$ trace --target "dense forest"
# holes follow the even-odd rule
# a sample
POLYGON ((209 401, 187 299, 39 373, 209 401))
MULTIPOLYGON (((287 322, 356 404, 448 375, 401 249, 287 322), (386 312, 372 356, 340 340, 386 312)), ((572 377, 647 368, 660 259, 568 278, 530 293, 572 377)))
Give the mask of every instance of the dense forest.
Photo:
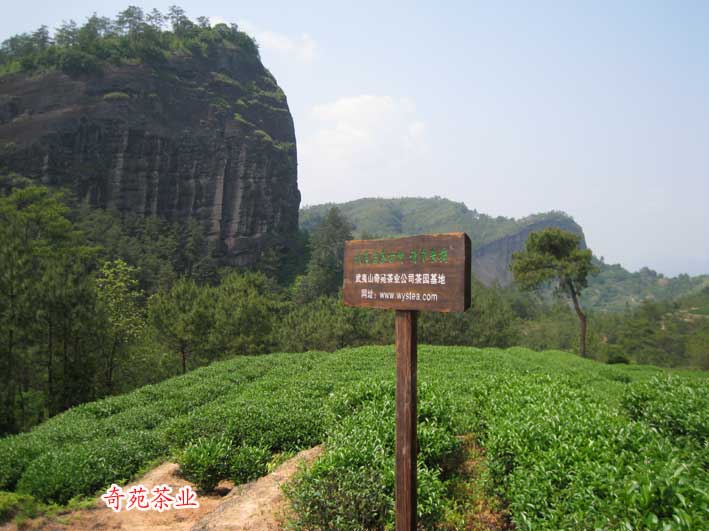
MULTIPOLYGON (((220 258, 198 223, 176 224, 152 217, 140 218, 109 210, 89 209, 76 203, 69 193, 48 189, 16 176, 4 176, 0 188, 0 334, 3 354, 0 370, 0 432, 18 432, 74 405, 165 379, 219 359, 278 351, 333 350, 348 346, 393 342, 393 313, 345 307, 340 303, 343 243, 352 236, 352 224, 334 207, 311 232, 301 232, 300 252, 285 256, 266 251, 256 267, 241 269, 221 266, 220 258)), ((539 349, 578 350, 578 323, 567 302, 507 288, 485 287, 474 281, 472 308, 463 314, 422 314, 419 326, 420 342, 434 344, 506 347, 518 345, 539 349)), ((709 368, 709 288, 699 294, 672 302, 648 302, 626 313, 589 313, 589 356, 612 363, 650 363, 662 365, 709 368)))

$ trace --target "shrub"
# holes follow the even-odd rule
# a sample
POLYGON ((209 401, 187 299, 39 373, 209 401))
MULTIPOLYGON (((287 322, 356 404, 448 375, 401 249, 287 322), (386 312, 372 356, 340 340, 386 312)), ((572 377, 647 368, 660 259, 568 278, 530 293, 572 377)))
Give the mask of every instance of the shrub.
POLYGON ((16 517, 25 518, 34 518, 39 514, 40 504, 32 496, 24 494, 19 494, 8 492, 0 492, 0 524, 16 517))
POLYGON ((666 378, 655 377, 649 381, 635 384, 628 389, 623 398, 623 405, 631 418, 642 421, 670 436, 676 436, 687 437, 700 445, 705 445, 709 438, 709 386, 703 385, 692 385, 687 381, 672 377, 666 378))
POLYGON ((622 354, 616 353, 612 353, 608 355, 607 364, 630 364, 630 361, 628 357, 622 354))
POLYGON ((10 490, 14 489, 23 472, 32 461, 43 452, 44 448, 40 441, 30 434, 21 434, 0 440, 0 489, 6 490, 10 490))
POLYGON ((118 483, 129 480, 142 464, 156 458, 165 452, 165 448, 160 445, 154 433, 142 431, 128 432, 121 437, 102 439, 62 447, 47 451, 33 461, 25 470, 17 485, 17 492, 30 494, 43 501, 64 504, 77 495, 92 495, 113 483, 118 483))
MULTIPOLYGON (((377 382, 355 386, 333 399, 333 409, 330 415, 334 422, 326 441, 327 452, 308 470, 302 471, 285 490, 297 514, 296 525, 300 528, 351 530, 369 529, 378 530, 393 525, 394 489, 395 412, 394 385, 389 382, 377 382)), ((444 395, 434 395, 429 385, 420 385, 418 480, 419 518, 424 527, 432 529, 444 510, 444 488, 440 470, 443 461, 453 453, 458 446, 448 412, 450 405, 444 395)))
POLYGON ((97 58, 87 53, 69 48, 62 50, 59 60, 59 66, 62 71, 68 75, 74 77, 82 75, 96 75, 102 72, 101 64, 97 58))
POLYGON ((229 461, 230 477, 236 483, 244 483, 255 479, 264 475, 267 471, 268 464, 271 457, 271 453, 269 449, 264 447, 248 445, 244 445, 234 449, 229 461))
POLYGON ((188 445, 179 455, 178 460, 181 472, 184 477, 198 486, 201 490, 208 492, 213 490, 221 479, 228 477, 230 464, 229 460, 231 449, 231 442, 223 437, 200 439, 188 445))

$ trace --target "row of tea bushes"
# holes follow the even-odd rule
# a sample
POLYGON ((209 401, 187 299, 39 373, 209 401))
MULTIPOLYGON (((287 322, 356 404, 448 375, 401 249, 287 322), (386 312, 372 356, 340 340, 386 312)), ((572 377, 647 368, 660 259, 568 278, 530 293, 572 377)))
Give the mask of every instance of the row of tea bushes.
MULTIPOLYGON (((505 500, 517 529, 700 529, 709 518, 709 467, 707 463, 707 414, 708 374, 688 371, 666 371, 653 367, 604 365, 559 352, 419 346, 420 424, 420 506, 422 519, 432 525, 449 502, 442 460, 454 448, 453 436, 472 432, 485 451, 490 471, 490 490, 505 500)), ((234 358, 128 394, 79 406, 42 424, 30 432, 0 440, 0 490, 31 494, 38 499, 63 503, 76 496, 94 496, 112 483, 126 480, 158 458, 179 458, 185 473, 206 489, 223 477, 243 482, 265 472, 274 455, 288 453, 326 441, 326 452, 292 492, 302 522, 327 522, 339 529, 354 528, 362 515, 373 515, 366 525, 387 527, 391 522, 394 358, 393 347, 365 347, 329 353, 282 354, 234 358), (336 493, 331 504, 325 493, 336 493)))
MULTIPOLYGON (((394 515, 395 389, 392 381, 359 384, 335 397, 331 410, 332 423, 325 442, 327 452, 311 468, 301 472, 286 489, 297 516, 295 524, 298 529, 337 529, 343 531, 392 528, 394 515)), ((422 385, 419 389, 418 426, 418 509, 420 522, 428 529, 432 529, 443 513, 445 502, 445 486, 441 475, 443 463, 459 446, 451 416, 450 400, 444 395, 435 393, 429 385, 422 385)))
MULTIPOLYGON (((177 452, 198 438, 210 433, 223 433, 227 425, 245 437, 269 437, 274 449, 309 445, 319 440, 320 426, 314 400, 303 402, 295 391, 294 378, 304 378, 314 367, 312 360, 316 354, 239 358, 212 366, 126 394, 82 405, 49 420, 29 432, 0 440, 0 490, 15 490, 33 495, 42 501, 64 503, 75 496, 92 495, 111 483, 127 480, 149 462, 177 452), (294 430, 289 418, 302 418, 301 427, 294 430), (237 418, 250 421, 236 427, 237 418), (270 425, 270 435, 259 428, 270 425)), ((317 388, 321 394, 329 393, 329 386, 317 388)))

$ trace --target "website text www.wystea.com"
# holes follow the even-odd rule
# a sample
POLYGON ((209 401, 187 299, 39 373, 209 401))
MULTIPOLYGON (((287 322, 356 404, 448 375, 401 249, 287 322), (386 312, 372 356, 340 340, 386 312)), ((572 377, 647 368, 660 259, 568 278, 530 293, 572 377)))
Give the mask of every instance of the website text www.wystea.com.
POLYGON ((361 289, 361 299, 376 300, 374 299, 385 300, 408 301, 413 301, 434 302, 438 301, 438 293, 399 292, 375 292, 374 290, 366 289, 361 289))

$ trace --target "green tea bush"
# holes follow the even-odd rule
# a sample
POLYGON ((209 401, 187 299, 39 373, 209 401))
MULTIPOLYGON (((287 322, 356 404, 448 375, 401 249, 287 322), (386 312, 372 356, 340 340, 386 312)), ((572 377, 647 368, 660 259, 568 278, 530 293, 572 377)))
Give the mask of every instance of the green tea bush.
POLYGON ((317 413, 321 405, 290 394, 279 397, 266 397, 259 403, 252 402, 243 405, 234 411, 228 423, 227 433, 239 444, 254 445, 268 447, 274 452, 303 449, 314 445, 322 440, 324 426, 322 417, 317 413))
MULTIPOLYGON (((309 469, 304 471, 285 489, 298 515, 296 524, 299 528, 351 530, 370 529, 382 529, 393 524, 394 483, 395 415, 394 385, 389 381, 358 385, 333 398, 333 407, 329 417, 334 421, 326 439, 326 453, 309 469)), ((421 406, 420 410, 418 475, 419 517, 424 526, 432 526, 441 516, 444 506, 444 487, 439 466, 458 446, 447 411, 445 398, 433 394, 428 386, 422 385, 419 391, 421 406)))
POLYGON ((231 447, 231 441, 223 437, 199 439, 189 444, 178 456, 181 473, 184 477, 195 484, 202 490, 206 492, 213 491, 219 481, 229 476, 231 447))
POLYGON ((162 424, 158 430, 160 437, 164 444, 173 449, 178 450, 196 440, 221 436, 226 434, 225 428, 231 420, 231 411, 219 403, 209 403, 184 415, 178 416, 162 424))
POLYGON ((229 468, 230 478, 236 483, 244 483, 253 480, 266 474, 268 465, 271 458, 271 453, 269 449, 264 447, 248 445, 233 448, 229 461, 229 468))
POLYGON ((126 432, 122 437, 95 440, 84 443, 69 445, 46 452, 34 460, 25 470, 17 485, 17 492, 30 494, 43 501, 65 504, 72 498, 81 494, 91 495, 113 483, 126 481, 145 463, 166 452, 153 432, 145 431, 126 432))
POLYGON ((675 377, 661 378, 655 377, 649 381, 635 384, 626 392, 623 398, 623 405, 632 419, 642 421, 670 436, 686 437, 701 445, 706 445, 709 440, 709 385, 692 385, 688 382, 675 377))
POLYGON ((29 495, 0 491, 0 524, 10 520, 15 517, 30 518, 34 518, 39 514, 40 506, 36 499, 29 495))
MULTIPOLYGON (((501 498, 518 529, 550 530, 565 529, 704 529, 709 518, 708 381, 705 373, 672 371, 672 378, 653 366, 601 364, 561 352, 419 346, 418 469, 420 519, 429 528, 435 528, 454 502, 448 489, 454 480, 455 435, 471 433, 483 448, 489 477, 488 490, 501 498)), ((202 488, 212 488, 221 478, 247 481, 265 473, 270 452, 292 452, 326 441, 326 453, 308 470, 299 475, 290 493, 302 529, 383 529, 392 524, 394 476, 394 351, 392 346, 237 358, 206 367, 134 392, 79 406, 47 421, 30 432, 0 439, 0 488, 60 504, 77 496, 93 496, 113 483, 127 480, 156 458, 175 452, 185 472, 202 488)))
POLYGON ((5 438, 0 440, 0 489, 7 490, 13 490, 26 467, 45 450, 44 443, 29 433, 25 433, 5 438))
POLYGON ((518 375, 513 378, 498 378, 494 385, 487 384, 491 390, 486 408, 487 427, 482 439, 489 460, 491 475, 498 491, 508 502, 516 528, 530 530, 585 529, 699 529, 709 502, 709 479, 703 469, 701 454, 673 446, 670 441, 644 423, 630 423, 618 412, 598 402, 581 387, 558 377, 531 375, 518 375))

